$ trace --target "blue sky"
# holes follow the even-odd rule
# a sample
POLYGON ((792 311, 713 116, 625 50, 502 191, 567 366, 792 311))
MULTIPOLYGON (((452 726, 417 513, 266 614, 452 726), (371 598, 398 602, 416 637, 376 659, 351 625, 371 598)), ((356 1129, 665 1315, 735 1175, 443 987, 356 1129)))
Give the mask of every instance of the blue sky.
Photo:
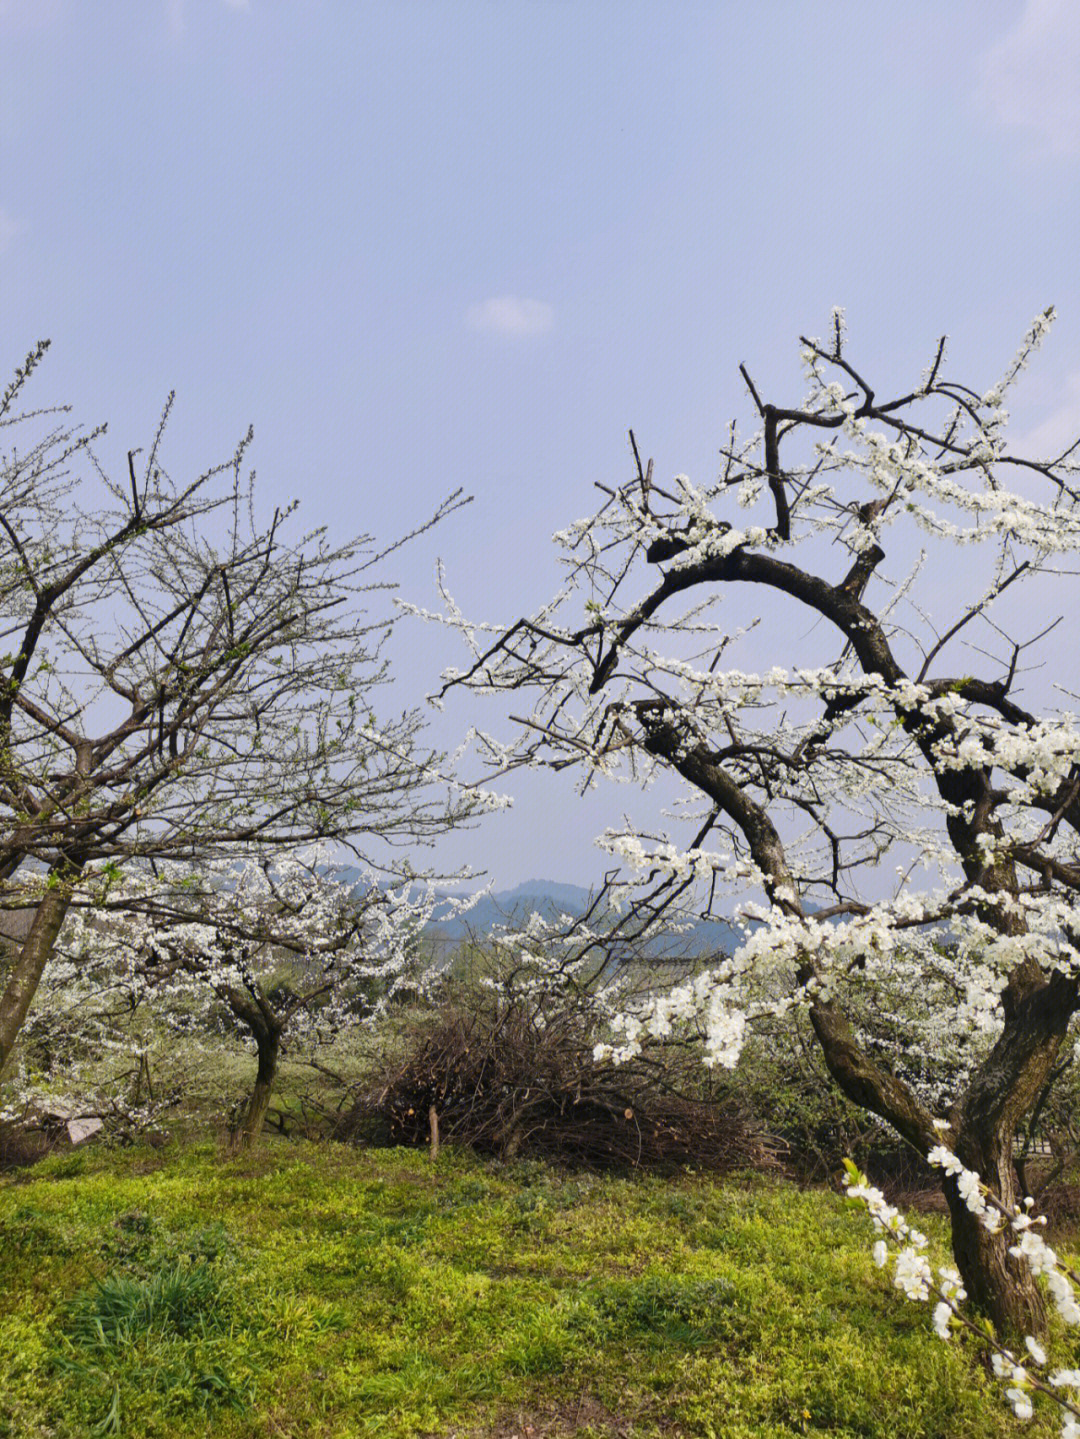
MULTIPOLYGON (((593 483, 627 479, 629 426, 663 475, 713 476, 727 419, 746 414, 740 360, 781 404, 801 394, 796 336, 824 331, 831 306, 846 305, 852 355, 883 389, 917 378, 939 333, 949 332, 952 374, 979 387, 996 379, 1034 313, 1054 302, 1061 319, 1012 409, 1016 429, 1049 441, 1080 429, 1080 10, 1072 0, 911 0, 892 6, 845 3, 523 3, 363 3, 359 0, 0 0, 0 326, 10 370, 40 335, 54 343, 34 393, 40 402, 69 402, 85 422, 110 422, 102 457, 119 473, 126 450, 149 440, 168 389, 179 392, 165 460, 177 478, 227 455, 250 422, 265 511, 300 495, 304 524, 394 537, 461 484, 476 503, 393 562, 406 597, 434 609, 434 559, 444 557, 449 586, 467 614, 508 622, 546 598, 558 580, 550 533, 593 509, 593 483)), ((511 786, 518 804, 445 852, 489 868, 500 888, 534 875, 585 883, 604 869, 590 838, 616 816, 626 795, 583 801, 532 778, 511 786)), ((443 665, 462 660, 447 634, 414 624, 399 631, 394 656, 399 704, 420 700, 443 665)), ((448 746, 474 721, 497 730, 505 707, 458 698, 434 724, 448 746)))

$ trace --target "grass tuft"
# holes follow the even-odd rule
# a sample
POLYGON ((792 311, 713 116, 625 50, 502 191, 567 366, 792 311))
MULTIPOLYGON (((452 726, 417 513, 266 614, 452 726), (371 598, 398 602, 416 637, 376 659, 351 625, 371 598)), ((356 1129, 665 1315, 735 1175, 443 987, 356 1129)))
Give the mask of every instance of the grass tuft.
POLYGON ((94 1283, 91 1289, 76 1297, 70 1305, 66 1334, 74 1347, 87 1351, 116 1349, 156 1335, 185 1334, 197 1329, 204 1333, 220 1325, 222 1302, 220 1279, 205 1262, 191 1266, 179 1261, 170 1263, 145 1279, 116 1273, 94 1283))

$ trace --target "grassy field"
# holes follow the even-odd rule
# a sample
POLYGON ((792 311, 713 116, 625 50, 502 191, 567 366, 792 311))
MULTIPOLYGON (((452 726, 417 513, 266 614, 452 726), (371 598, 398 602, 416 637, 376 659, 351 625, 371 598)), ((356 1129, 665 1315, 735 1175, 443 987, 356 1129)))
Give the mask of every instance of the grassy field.
MULTIPOLYGON (((72 1152, 0 1179, 0 1435, 7 1439, 83 1439, 87 1436, 390 1436, 700 1435, 728 1439, 821 1435, 906 1439, 992 1439, 1021 1429, 971 1349, 933 1338, 927 1308, 902 1301, 870 1259, 868 1218, 836 1196, 754 1176, 722 1181, 684 1174, 674 1179, 561 1176, 532 1163, 496 1167, 447 1151, 433 1165, 425 1154, 277 1141, 255 1155, 225 1161, 214 1148, 72 1152)), ((1025 1434, 1053 1434, 1058 1425, 1037 1416, 1025 1434)), ((926 1224, 943 1259, 944 1227, 930 1216, 926 1224)))

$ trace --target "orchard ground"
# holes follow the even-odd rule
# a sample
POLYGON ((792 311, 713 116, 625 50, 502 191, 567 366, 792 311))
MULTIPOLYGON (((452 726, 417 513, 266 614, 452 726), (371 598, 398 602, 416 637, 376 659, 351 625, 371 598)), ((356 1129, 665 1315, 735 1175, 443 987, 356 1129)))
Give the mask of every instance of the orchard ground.
MULTIPOLYGON (((0 1415, 2 1439, 82 1439, 93 1432, 137 1436, 438 1436, 442 1437, 715 1435, 717 1439, 778 1439, 807 1434, 892 1439, 989 1439, 1017 1432, 1017 1423, 974 1346, 933 1337, 928 1307, 905 1302, 872 1261, 866 1212, 832 1192, 758 1174, 618 1177, 559 1172, 532 1160, 500 1165, 447 1149, 433 1163, 425 1152, 270 1138, 262 1149, 229 1160, 215 1144, 75 1150, 0 1177, 0 1351, 6 1356, 0 1415)), ((949 1255, 944 1217, 921 1215, 937 1261, 949 1255)), ((1054 1241, 1070 1257, 1080 1250, 1080 1230, 1059 1223, 1054 1241)), ((1067 1363, 1080 1357, 1075 1337, 1054 1333, 1056 1353, 1067 1363)), ((1026 1434, 1058 1433, 1057 1415, 1037 1413, 1026 1434)))

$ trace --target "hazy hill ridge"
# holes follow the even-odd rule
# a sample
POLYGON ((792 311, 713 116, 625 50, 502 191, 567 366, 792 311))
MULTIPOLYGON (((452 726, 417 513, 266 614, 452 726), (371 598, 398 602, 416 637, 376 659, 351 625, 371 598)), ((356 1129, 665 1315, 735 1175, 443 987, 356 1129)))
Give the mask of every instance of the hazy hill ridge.
MULTIPOLYGON (((482 895, 472 907, 462 915, 430 924, 425 932, 440 945, 454 947, 471 937, 483 938, 499 927, 526 924, 532 914, 539 913, 542 918, 555 921, 560 915, 579 916, 586 912, 593 894, 592 890, 582 886, 546 879, 530 879, 510 889, 482 895)), ((740 933, 726 922, 714 920, 700 920, 680 938, 690 954, 721 950, 731 954, 740 942, 740 933)), ((333 869, 332 873, 339 882, 354 884, 363 882, 360 870, 348 866, 333 869)))
MULTIPOLYGON (((534 912, 548 920, 558 920, 560 915, 579 916, 586 912, 594 892, 587 888, 558 881, 536 879, 524 882, 511 889, 482 896, 473 907, 460 917, 428 926, 431 935, 444 943, 458 944, 470 936, 484 937, 500 926, 526 923, 534 912)), ((680 939, 690 953, 721 950, 731 954, 741 938, 736 930, 725 922, 700 920, 680 939)))

